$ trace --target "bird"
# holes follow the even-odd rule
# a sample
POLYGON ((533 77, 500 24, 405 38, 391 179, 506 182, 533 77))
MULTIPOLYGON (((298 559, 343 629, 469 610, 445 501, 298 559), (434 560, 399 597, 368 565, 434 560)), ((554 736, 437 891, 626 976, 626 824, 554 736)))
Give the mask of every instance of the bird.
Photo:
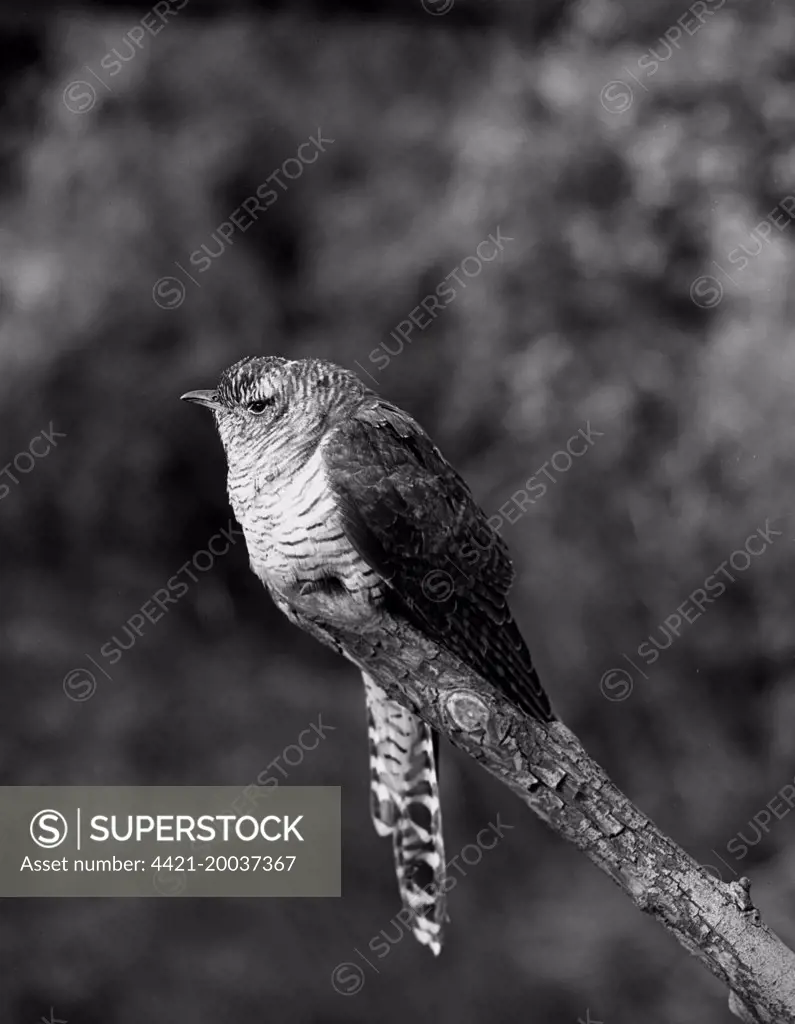
POLYGON ((354 629, 376 636, 386 614, 403 620, 503 693, 522 712, 544 723, 555 718, 506 599, 515 575, 508 549, 464 481, 413 417, 368 387, 355 373, 327 360, 249 355, 223 371, 215 389, 191 391, 180 398, 211 409, 226 457, 229 502, 244 534, 251 568, 288 619, 354 662, 362 673, 368 716, 371 816, 378 835, 391 837, 399 890, 415 939, 439 955, 446 921, 446 872, 438 773, 438 734, 418 716, 389 697, 379 682, 377 664, 363 663, 344 639, 354 629), (439 580, 445 581, 454 601, 439 601, 439 580))

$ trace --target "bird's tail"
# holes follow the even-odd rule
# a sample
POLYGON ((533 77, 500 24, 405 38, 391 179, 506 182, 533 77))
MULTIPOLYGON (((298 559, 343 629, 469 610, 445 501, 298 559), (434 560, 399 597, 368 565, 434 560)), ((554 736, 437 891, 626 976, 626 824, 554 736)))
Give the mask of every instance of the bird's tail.
POLYGON ((371 809, 374 825, 379 835, 392 836, 397 878, 403 904, 408 912, 413 933, 420 943, 429 946, 437 956, 441 949, 443 924, 446 918, 445 901, 445 862, 437 771, 437 738, 432 729, 416 716, 389 698, 370 676, 363 672, 368 707, 371 778, 371 809))

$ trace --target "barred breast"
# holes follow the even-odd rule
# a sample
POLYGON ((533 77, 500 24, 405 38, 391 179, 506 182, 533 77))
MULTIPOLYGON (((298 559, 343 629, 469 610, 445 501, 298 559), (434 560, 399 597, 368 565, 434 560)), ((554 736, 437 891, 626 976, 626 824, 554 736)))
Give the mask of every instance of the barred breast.
POLYGON ((230 500, 244 532, 252 569, 266 585, 283 593, 303 584, 336 577, 349 593, 360 598, 374 598, 381 589, 381 581, 347 540, 337 502, 326 475, 321 442, 307 458, 300 452, 291 452, 286 448, 268 459, 269 472, 258 479, 247 473, 229 481, 230 500))

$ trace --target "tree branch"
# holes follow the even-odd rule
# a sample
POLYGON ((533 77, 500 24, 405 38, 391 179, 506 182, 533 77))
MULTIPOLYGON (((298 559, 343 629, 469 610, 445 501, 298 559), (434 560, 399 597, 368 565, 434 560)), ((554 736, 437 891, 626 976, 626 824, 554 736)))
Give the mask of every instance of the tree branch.
MULTIPOLYGON (((671 932, 682 945, 730 989, 729 1007, 741 1020, 755 1024, 795 1024, 795 955, 762 921, 749 896, 750 882, 746 879, 726 884, 715 878, 642 814, 589 756, 573 733, 559 721, 544 725, 525 716, 489 684, 466 668, 460 661, 401 620, 379 617, 379 629, 350 632, 350 624, 334 632, 334 640, 352 659, 375 676, 391 698, 409 708, 500 779, 558 834, 579 848, 627 894, 641 911, 649 914, 671 932)), ((329 631, 309 628, 327 644, 329 631)))

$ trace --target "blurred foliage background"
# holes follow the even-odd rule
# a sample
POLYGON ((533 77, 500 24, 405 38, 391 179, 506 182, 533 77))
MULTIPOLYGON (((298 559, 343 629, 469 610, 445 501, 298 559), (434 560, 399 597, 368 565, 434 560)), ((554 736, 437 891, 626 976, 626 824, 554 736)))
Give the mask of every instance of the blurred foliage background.
POLYGON ((417 416, 493 514, 586 423, 601 436, 504 534, 518 567, 513 606, 557 710, 640 807, 699 860, 715 865, 726 881, 748 873, 765 920, 795 945, 795 815, 782 816, 739 862, 725 846, 795 775, 793 661, 794 226, 756 230, 795 188, 795 9, 785 2, 708 2, 701 20, 672 0, 456 4, 442 16, 439 1, 222 5, 193 0, 138 45, 128 35, 149 9, 96 4, 64 13, 45 3, 1 19, 2 133, 0 137, 0 463, 5 466, 50 424, 66 436, 0 500, 2 673, 0 766, 3 784, 250 784, 319 714, 335 731, 293 771, 287 782, 343 786, 344 899, 338 900, 4 900, 0 906, 0 1020, 32 1024, 50 1010, 71 1024, 162 1022, 574 1021, 587 1013, 606 1024, 715 1024, 730 1020, 725 990, 581 856, 544 829, 499 783, 445 745, 441 778, 450 857, 498 814, 515 827, 453 890, 447 948, 437 962, 408 937, 366 971, 363 991, 347 998, 333 991, 330 972, 387 929, 399 908, 389 848, 370 827, 363 697, 353 668, 302 637, 273 610, 238 543, 103 677, 90 701, 67 700, 61 680, 99 650, 229 518, 222 452, 209 417, 177 401, 183 390, 212 385, 223 367, 250 353, 321 356, 374 374, 376 389, 417 416), (623 701, 605 699, 602 674, 626 662, 690 593, 768 520, 781 534, 660 656, 623 701), (334 143, 199 275, 188 260, 233 212, 317 130, 334 143), (513 241, 399 354, 371 359, 400 321, 497 227, 513 241), (164 276, 182 280, 183 302, 163 309, 152 296, 164 276))

